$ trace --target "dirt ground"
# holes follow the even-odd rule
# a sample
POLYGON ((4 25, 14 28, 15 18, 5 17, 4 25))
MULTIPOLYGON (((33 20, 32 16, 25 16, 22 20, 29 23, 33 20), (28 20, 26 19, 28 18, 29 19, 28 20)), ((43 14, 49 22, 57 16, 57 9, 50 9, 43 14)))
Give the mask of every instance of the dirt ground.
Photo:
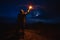
POLYGON ((52 40, 50 36, 50 38, 46 35, 42 33, 42 35, 40 30, 31 30, 25 29, 24 32, 24 39, 19 39, 22 40, 52 40))

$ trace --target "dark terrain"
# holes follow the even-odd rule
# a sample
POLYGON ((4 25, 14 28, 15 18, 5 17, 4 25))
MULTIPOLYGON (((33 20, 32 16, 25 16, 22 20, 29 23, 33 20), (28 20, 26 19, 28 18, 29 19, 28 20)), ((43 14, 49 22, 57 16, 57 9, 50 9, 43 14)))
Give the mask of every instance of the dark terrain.
MULTIPOLYGON (((25 36, 24 34, 24 39, 19 39, 22 40, 58 40, 60 33, 60 24, 48 24, 40 23, 36 23, 34 24, 27 24, 25 28, 24 26, 24 32, 25 36)), ((16 25, 18 24, 6 24, 0 23, 0 38, 1 36, 0 40, 17 40, 17 36, 15 34, 18 26, 16 25)), ((21 30, 20 29, 20 31, 21 31, 21 30)))

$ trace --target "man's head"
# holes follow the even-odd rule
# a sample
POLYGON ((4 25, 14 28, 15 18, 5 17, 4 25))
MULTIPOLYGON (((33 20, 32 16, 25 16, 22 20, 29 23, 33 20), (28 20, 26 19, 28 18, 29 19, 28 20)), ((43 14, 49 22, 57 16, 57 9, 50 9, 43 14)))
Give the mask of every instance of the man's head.
POLYGON ((21 9, 20 12, 21 14, 25 14, 23 9, 21 9))

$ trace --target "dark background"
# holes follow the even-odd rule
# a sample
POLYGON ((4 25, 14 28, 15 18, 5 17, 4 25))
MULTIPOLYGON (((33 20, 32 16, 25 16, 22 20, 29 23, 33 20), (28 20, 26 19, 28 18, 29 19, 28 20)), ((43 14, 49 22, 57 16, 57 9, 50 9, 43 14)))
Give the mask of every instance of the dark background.
MULTIPOLYGON (((0 23, 13 23, 16 22, 17 19, 17 15, 18 15, 19 11, 21 9, 23 8, 24 10, 26 10, 25 5, 29 5, 30 3, 34 5, 38 5, 44 8, 41 8, 39 10, 42 9, 42 13, 39 13, 43 15, 39 15, 39 16, 43 16, 43 18, 41 17, 42 19, 41 20, 44 20, 44 22, 47 22, 48 21, 48 23, 50 23, 49 21, 51 21, 51 23, 60 23, 60 15, 58 11, 59 7, 57 7, 59 4, 58 5, 56 0, 49 0, 47 1, 47 0, 25 0, 23 1, 23 0, 0 0, 0 23), (21 7, 23 7, 21 8, 21 7), (57 5, 57 6, 56 5, 57 5)), ((33 14, 33 12, 30 13, 30 14, 33 14)), ((33 18, 33 19, 35 19, 33 18)), ((38 10, 37 10, 38 11, 38 10)), ((28 16, 27 16, 28 17, 28 16)), ((28 18, 27 19, 28 19, 28 18)), ((39 18, 40 19, 40 18, 39 18)), ((40 21, 41 22, 41 21, 40 21)), ((43 22, 43 21, 42 22, 43 22)))
MULTIPOLYGON (((49 30, 49 31, 51 30, 52 32, 50 32, 51 33, 53 32, 54 36, 53 36, 54 38, 53 39, 59 38, 59 36, 58 36, 60 34, 59 30, 60 31, 59 25, 60 25, 60 11, 59 11, 60 10, 59 4, 60 4, 58 0, 0 0, 0 31, 2 32, 0 34, 2 38, 1 38, 2 40, 4 39, 5 40, 5 39, 8 39, 7 35, 10 35, 12 33, 12 31, 16 30, 16 27, 17 27, 17 17, 20 10, 20 9, 24 9, 26 11, 27 8, 25 5, 28 5, 31 4, 36 6, 39 5, 39 6, 42 6, 37 9, 35 9, 34 10, 30 12, 30 14, 27 15, 26 17, 26 21, 28 24, 29 27, 34 28, 35 27, 36 30, 36 27, 37 27, 37 29, 38 29, 37 25, 40 25, 42 29, 43 28, 42 30, 49 30), (37 17, 34 14, 34 12, 38 11, 41 14, 37 17), (30 25, 30 23, 32 24, 32 27, 31 26, 29 26, 30 25), (34 23, 37 23, 37 24, 34 24, 34 23), (33 14, 34 16, 32 16, 33 14), (40 22, 42 22, 40 23, 40 22), (9 32, 7 33, 7 32, 9 32), (39 22, 39 23, 38 22, 39 22), (33 23, 33 24, 32 23, 33 23), (33 26, 34 26, 34 27, 33 26), (36 27, 35 27, 36 26, 36 27), (55 34, 54 33, 55 33, 55 34), (55 36, 55 37, 54 37, 55 36)), ((49 34, 50 35, 50 34, 49 34)))

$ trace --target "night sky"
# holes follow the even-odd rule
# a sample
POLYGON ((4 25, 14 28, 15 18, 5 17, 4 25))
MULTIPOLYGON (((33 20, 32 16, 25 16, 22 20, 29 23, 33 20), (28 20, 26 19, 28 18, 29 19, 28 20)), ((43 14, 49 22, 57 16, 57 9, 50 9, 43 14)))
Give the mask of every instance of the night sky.
POLYGON ((47 0, 49 1, 45 0, 0 0, 0 23, 16 23, 17 17, 18 14, 20 9, 24 9, 26 12, 27 7, 25 6, 30 4, 36 6, 37 6, 37 7, 33 9, 30 13, 30 15, 29 13, 26 17, 27 21, 26 19, 27 23, 30 23, 38 22, 49 23, 60 23, 60 14, 56 11, 56 7, 57 3, 56 5, 56 0, 47 0), (38 8, 38 6, 39 6, 39 7, 38 8), (32 21, 33 22, 31 22, 31 21, 32 21))

